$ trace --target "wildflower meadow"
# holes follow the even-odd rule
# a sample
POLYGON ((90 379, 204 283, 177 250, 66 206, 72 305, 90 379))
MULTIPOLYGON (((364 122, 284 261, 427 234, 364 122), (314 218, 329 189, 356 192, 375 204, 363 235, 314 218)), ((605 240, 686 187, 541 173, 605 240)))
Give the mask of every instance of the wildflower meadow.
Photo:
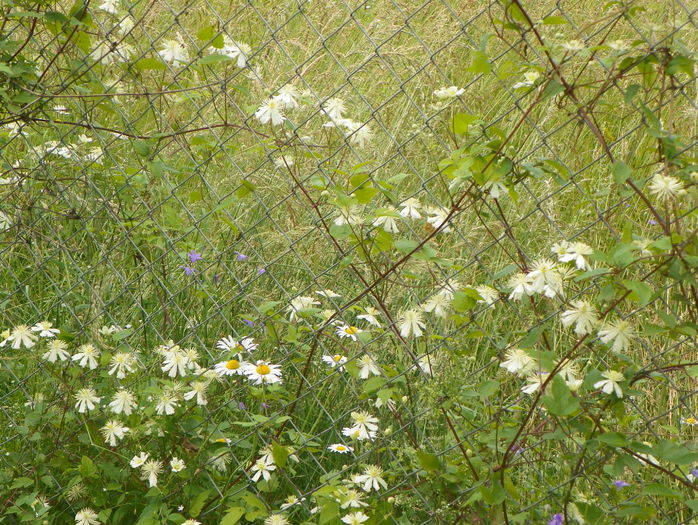
POLYGON ((204 0, 2 0, 0 14, 0 524, 149 525, 675 524, 694 523, 698 514, 698 149, 697 3, 693 0, 204 0))

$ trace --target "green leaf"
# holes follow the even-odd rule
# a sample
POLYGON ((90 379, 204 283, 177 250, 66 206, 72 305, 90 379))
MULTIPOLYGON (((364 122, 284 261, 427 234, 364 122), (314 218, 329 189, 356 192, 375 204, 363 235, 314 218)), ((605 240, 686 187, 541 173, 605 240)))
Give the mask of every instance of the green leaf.
POLYGON ((563 25, 568 23, 567 19, 565 17, 559 16, 548 16, 543 19, 542 23, 545 25, 563 25))
POLYGON ((272 444, 272 455, 275 463, 278 467, 283 468, 286 466, 287 460, 289 455, 289 451, 283 446, 282 446, 275 441, 272 444))
POLYGON ((619 433, 611 432, 607 432, 599 435, 595 438, 599 441, 613 447, 623 447, 628 445, 628 441, 625 436, 619 433))
POLYGON ((458 291, 454 293, 453 299, 451 304, 455 311, 460 312, 465 312, 474 308, 477 303, 477 299, 472 297, 464 291, 458 291))
POLYGON ((476 121, 478 117, 477 116, 461 113, 456 113, 453 118, 453 126, 452 128, 454 133, 462 135, 467 133, 470 123, 476 121))
POLYGON ((640 303, 641 306, 646 305, 649 301, 653 294, 653 288, 644 282, 633 280, 627 280, 623 279, 622 282, 625 288, 631 291, 630 299, 640 303))
POLYGON ((148 143, 140 140, 133 143, 133 147, 137 154, 143 157, 148 157, 151 151, 148 143))
POLYGON ((166 66, 164 62, 160 59, 152 58, 143 58, 145 59, 138 60, 135 64, 135 68, 140 71, 151 70, 165 70, 166 66))
POLYGON ((572 415, 579 409, 580 405, 579 400, 571 395, 569 388, 563 379, 557 374, 553 380, 549 395, 543 396, 543 405, 551 414, 564 417, 572 415))
POLYGON ((486 74, 491 72, 491 65, 484 51, 478 51, 473 51, 471 65, 466 69, 469 71, 478 74, 486 74))
POLYGON ((631 176, 632 170, 622 161, 616 161, 612 168, 612 172, 614 179, 617 184, 624 184, 626 180, 631 176))
POLYGON ((231 61, 232 58, 226 55, 210 54, 200 58, 197 62, 202 65, 208 65, 231 61))
POLYGON ((407 239, 398 239, 395 243, 395 247, 402 252, 407 253, 411 252, 419 245, 419 241, 407 239))
POLYGON ((332 523, 333 524, 339 522, 339 512, 340 514, 339 504, 335 502, 325 503, 322 508, 320 512, 318 524, 321 525, 332 523))
POLYGON ((191 503, 187 513, 194 518, 199 515, 208 497, 211 492, 210 490, 204 490, 196 495, 196 496, 191 503))
POLYGON ((441 469, 441 464, 439 460, 435 455, 418 450, 416 454, 422 468, 429 472, 433 472, 441 469))
POLYGON ((480 492, 482 495, 483 501, 490 505, 497 505, 503 502, 506 498, 506 494, 503 488, 498 479, 493 481, 491 487, 487 487, 483 484, 480 488, 480 492))
POLYGON ((244 179, 240 180, 240 186, 235 192, 236 196, 241 199, 249 195, 254 192, 256 188, 254 184, 244 179))
POLYGON ((659 483, 648 483, 642 488, 642 493, 649 495, 665 497, 674 498, 683 498, 681 492, 675 489, 671 488, 659 483))
POLYGON ((595 268, 597 269, 590 270, 579 275, 574 278, 574 281, 580 281, 593 278, 602 275, 604 275, 611 272, 612 270, 608 268, 595 268))
POLYGON ((86 456, 82 456, 80 465, 79 470, 80 474, 83 478, 87 478, 96 477, 98 471, 94 463, 90 458, 86 456))
POLYGON ((245 509, 241 507, 233 507, 229 508, 225 515, 221 520, 220 525, 235 525, 243 515, 245 513, 245 509))

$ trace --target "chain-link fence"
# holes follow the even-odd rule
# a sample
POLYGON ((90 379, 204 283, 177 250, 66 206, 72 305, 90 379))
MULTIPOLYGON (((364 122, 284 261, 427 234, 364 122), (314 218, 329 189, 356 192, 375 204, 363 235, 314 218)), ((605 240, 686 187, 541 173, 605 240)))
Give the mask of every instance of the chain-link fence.
POLYGON ((697 5, 693 2, 322 1, 89 1, 72 4, 3 3, 0 235, 3 325, 1 419, 0 522, 71 523, 88 506, 102 523, 235 523, 239 520, 302 523, 397 523, 690 522, 695 505, 692 468, 696 415, 695 152, 697 98, 694 53, 697 5), (125 391, 136 396, 132 411, 115 410, 116 395, 125 391), (161 462, 145 472, 134 456, 144 452, 161 462))

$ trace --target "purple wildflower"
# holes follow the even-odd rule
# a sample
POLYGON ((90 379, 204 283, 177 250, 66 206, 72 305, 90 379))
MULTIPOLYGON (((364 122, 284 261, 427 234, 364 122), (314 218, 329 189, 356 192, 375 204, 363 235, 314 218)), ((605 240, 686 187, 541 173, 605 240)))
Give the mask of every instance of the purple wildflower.
POLYGON ((246 255, 241 253, 241 252, 236 251, 234 252, 236 255, 236 259, 239 261, 243 261, 248 259, 250 258, 246 255))
POLYGON ((262 274, 266 273, 266 269, 262 268, 258 268, 258 272, 257 270, 258 275, 262 275, 262 274))
POLYGON ((698 469, 694 468, 691 468, 689 472, 690 472, 690 474, 697 478, 698 478, 698 469))
POLYGON ((238 405, 239 409, 242 410, 246 410, 246 406, 245 405, 243 402, 239 402, 238 405))
POLYGON ((548 525, 563 525, 564 521, 562 513, 556 513, 548 523, 548 525))
POLYGON ((654 219, 649 219, 648 222, 649 225, 653 225, 653 226, 658 224, 658 222, 654 219))
POLYGON ((191 250, 191 251, 187 253, 187 255, 191 263, 194 263, 202 259, 202 256, 194 250, 191 250))
POLYGON ((623 480, 615 480, 614 483, 616 489, 620 490, 625 487, 629 486, 630 484, 623 480))
POLYGON ((214 274, 213 278, 213 282, 214 284, 218 284, 219 280, 219 276, 218 274, 214 274))
POLYGON ((184 266, 182 267, 186 276, 190 276, 194 274, 195 272, 196 271, 192 268, 188 266, 184 266))
POLYGON ((252 320, 246 319, 243 318, 242 321, 250 327, 252 327, 254 326, 254 322, 252 320))
POLYGON ((261 408, 266 409, 270 407, 270 405, 265 402, 262 402, 261 404, 261 408))

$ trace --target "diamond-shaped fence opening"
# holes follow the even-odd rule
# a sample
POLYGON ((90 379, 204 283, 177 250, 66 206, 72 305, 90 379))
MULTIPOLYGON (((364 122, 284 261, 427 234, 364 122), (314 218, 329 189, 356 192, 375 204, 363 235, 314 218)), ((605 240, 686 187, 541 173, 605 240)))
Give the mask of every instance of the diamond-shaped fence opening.
POLYGON ((0 482, 0 521, 8 523, 309 523, 689 523, 698 507, 696 492, 696 260, 696 6, 684 1, 557 2, 408 0, 248 2, 81 0, 73 4, 5 2, 0 33, 0 265, 3 332, 0 338, 0 482))

